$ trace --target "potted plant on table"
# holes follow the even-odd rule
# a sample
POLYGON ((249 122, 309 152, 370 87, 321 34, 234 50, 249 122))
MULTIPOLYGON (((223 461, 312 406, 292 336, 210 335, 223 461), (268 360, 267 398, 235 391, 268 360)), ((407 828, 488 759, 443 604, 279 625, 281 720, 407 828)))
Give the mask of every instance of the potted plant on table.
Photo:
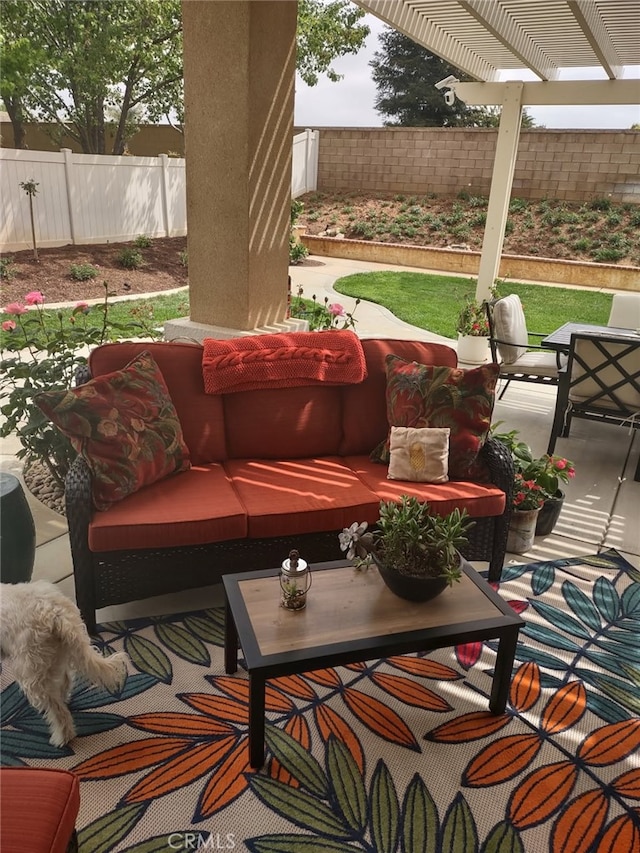
POLYGON ((489 334, 489 327, 484 304, 469 297, 461 310, 457 320, 456 329, 458 336, 457 352, 459 361, 468 364, 483 364, 487 357, 487 346, 489 334))
POLYGON ((447 585, 451 586, 461 578, 461 558, 458 549, 467 543, 467 531, 473 524, 466 511, 457 509, 443 517, 430 514, 428 504, 403 494, 398 503, 381 501, 377 526, 370 531, 366 522, 353 524, 339 534, 340 547, 349 559, 355 559, 360 566, 375 562, 384 581, 391 591, 403 598, 414 601, 425 601, 438 595, 447 585))

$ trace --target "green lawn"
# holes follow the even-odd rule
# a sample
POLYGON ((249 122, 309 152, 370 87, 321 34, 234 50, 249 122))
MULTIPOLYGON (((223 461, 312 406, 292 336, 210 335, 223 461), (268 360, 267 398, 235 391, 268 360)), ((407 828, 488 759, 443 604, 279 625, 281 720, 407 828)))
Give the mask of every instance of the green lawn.
MULTIPOLYGON (((442 275, 434 275, 414 272, 382 271, 350 275, 336 281, 333 289, 342 294, 370 301, 385 307, 401 320, 429 331, 451 338, 456 338, 456 321, 463 302, 475 295, 475 280, 442 275)), ((521 298, 529 331, 548 334, 569 320, 606 326, 613 296, 599 292, 519 283, 510 281, 499 284, 498 295, 517 293, 521 298)))
MULTIPOLYGON (((334 285, 336 292, 366 300, 382 305, 403 321, 438 334, 456 339, 455 325, 462 302, 475 294, 475 282, 471 279, 411 272, 384 271, 357 274, 340 278, 334 285)), ((606 325, 612 301, 612 295, 591 291, 508 282, 499 287, 500 294, 517 293, 521 298, 530 331, 549 333, 565 322, 570 321, 606 325)), ((189 315, 188 290, 177 294, 110 303, 109 314, 112 324, 125 326, 133 319, 151 328, 161 326, 165 320, 189 315)), ((61 321, 66 324, 73 309, 65 309, 61 312, 51 310, 44 312, 48 324, 58 327, 61 321)), ((88 324, 100 327, 103 313, 94 308, 86 317, 88 324)), ((119 337, 129 337, 132 331, 128 330, 119 337)), ((0 342, 7 334, 0 333, 0 342)), ((357 329, 357 309, 355 315, 357 329)))

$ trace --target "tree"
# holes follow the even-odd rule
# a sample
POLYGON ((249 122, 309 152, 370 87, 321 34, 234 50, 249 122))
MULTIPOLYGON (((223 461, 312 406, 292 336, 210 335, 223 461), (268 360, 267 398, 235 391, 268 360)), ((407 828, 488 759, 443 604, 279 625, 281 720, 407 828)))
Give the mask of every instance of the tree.
POLYGON ((3 2, 0 6, 0 21, 2 25, 0 32, 0 96, 12 123, 15 148, 26 149, 24 122, 29 119, 24 102, 32 88, 36 70, 42 61, 41 51, 27 38, 14 35, 20 28, 20 16, 18 6, 15 2, 3 2))
MULTIPOLYGON (((384 122, 386 126, 441 127, 496 127, 499 123, 499 109, 483 107, 468 107, 457 98, 451 106, 446 104, 442 92, 435 88, 435 84, 451 74, 463 81, 470 81, 470 77, 430 52, 400 32, 387 28, 378 36, 383 49, 374 53, 374 59, 369 63, 373 70, 372 77, 378 89, 375 105, 376 110, 391 119, 384 122)), ((523 126, 534 126, 531 118, 523 113, 523 126)))
MULTIPOLYGON (((0 93, 10 114, 17 146, 24 146, 24 121, 37 120, 55 124, 59 138, 65 132, 79 143, 84 153, 107 153, 107 129, 113 117, 116 131, 110 153, 122 154, 139 121, 157 121, 166 116, 180 127, 183 116, 182 26, 180 0, 4 0, 0 6, 3 56, 0 72, 0 93)), ((317 83, 319 75, 325 73, 333 80, 341 79, 331 67, 334 58, 358 51, 370 29, 358 22, 364 14, 345 0, 299 0, 297 63, 301 76, 310 85, 317 83)))
POLYGON ((297 45, 297 69, 304 82, 310 86, 316 85, 321 74, 326 74, 331 81, 338 81, 342 77, 331 68, 331 63, 337 58, 347 54, 357 53, 370 31, 367 25, 357 23, 366 14, 346 0, 333 0, 327 3, 320 0, 298 0, 297 45))

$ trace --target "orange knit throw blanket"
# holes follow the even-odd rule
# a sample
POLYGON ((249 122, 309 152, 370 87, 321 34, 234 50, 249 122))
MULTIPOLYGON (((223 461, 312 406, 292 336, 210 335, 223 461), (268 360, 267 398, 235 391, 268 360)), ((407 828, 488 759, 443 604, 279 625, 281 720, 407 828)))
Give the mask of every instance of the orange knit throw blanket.
POLYGON ((217 394, 271 388, 278 388, 322 384, 338 385, 360 383, 366 376, 366 364, 361 342, 352 331, 300 332, 258 335, 226 340, 204 339, 203 372, 205 394, 217 394))

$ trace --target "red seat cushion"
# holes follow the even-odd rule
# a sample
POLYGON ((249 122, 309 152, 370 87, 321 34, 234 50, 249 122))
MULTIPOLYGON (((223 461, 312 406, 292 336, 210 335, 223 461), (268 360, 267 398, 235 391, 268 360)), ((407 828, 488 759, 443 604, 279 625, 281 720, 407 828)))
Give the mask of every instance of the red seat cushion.
MULTIPOLYGON (((251 538, 271 537, 342 529, 357 520, 375 521, 378 516, 379 500, 338 457, 278 461, 258 460, 229 460, 225 465, 248 516, 248 533, 251 538)), ((336 538, 336 559, 340 556, 336 538)))
POLYGON ((5 853, 65 853, 73 834, 80 803, 78 778, 70 771, 58 769, 14 768, 3 767, 0 771, 0 849, 5 853))
MULTIPOLYGON (((365 485, 378 496, 378 500, 397 501, 402 494, 415 496, 422 501, 427 501, 434 513, 443 516, 448 514, 457 507, 461 509, 466 508, 470 517, 487 517, 503 515, 505 507, 505 493, 493 485, 474 482, 451 481, 440 484, 421 483, 387 479, 387 469, 365 456, 347 457, 343 460, 358 476, 365 485)), ((363 517, 354 519, 360 521, 369 520, 363 517)))
POLYGON ((93 552, 150 548, 160 548, 201 544, 247 537, 246 514, 222 466, 215 463, 207 466, 194 466, 189 470, 149 486, 130 496, 124 502, 112 505, 108 511, 95 513, 89 525, 89 547, 93 552))

